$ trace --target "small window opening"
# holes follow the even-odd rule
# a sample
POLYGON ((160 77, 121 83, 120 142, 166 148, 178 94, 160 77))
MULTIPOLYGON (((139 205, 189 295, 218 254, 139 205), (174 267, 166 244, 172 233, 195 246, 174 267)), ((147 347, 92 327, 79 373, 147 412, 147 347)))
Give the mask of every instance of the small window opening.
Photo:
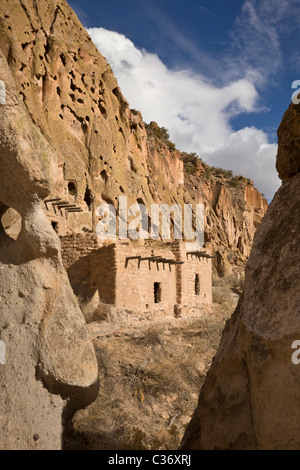
POLYGON ((241 237, 239 237, 237 245, 237 247, 241 252, 242 250, 242 241, 241 237))
POLYGON ((58 233, 58 222, 54 221, 51 221, 51 224, 55 232, 58 233))
POLYGON ((200 295, 200 281, 199 274, 195 274, 195 295, 200 295))
POLYGON ((160 303, 161 301, 161 293, 162 295, 161 287, 161 283, 157 282, 155 282, 154 285, 154 302, 156 303, 160 303))
POLYGON ((68 183, 68 191, 70 195, 75 196, 77 195, 77 192, 76 183, 72 181, 71 181, 69 182, 68 183))

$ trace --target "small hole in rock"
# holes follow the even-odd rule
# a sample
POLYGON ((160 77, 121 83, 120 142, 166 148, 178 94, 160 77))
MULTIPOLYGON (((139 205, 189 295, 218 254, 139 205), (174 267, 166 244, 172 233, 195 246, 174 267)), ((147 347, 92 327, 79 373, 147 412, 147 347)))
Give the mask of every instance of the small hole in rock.
POLYGON ((70 181, 69 183, 68 181, 68 191, 70 195, 75 196, 77 195, 77 190, 76 183, 74 181, 70 181))
POLYGON ((101 177, 104 182, 106 183, 108 179, 107 172, 104 170, 102 170, 100 174, 101 177))
POLYGON ((86 203, 89 209, 90 212, 92 209, 92 194, 89 188, 87 186, 84 198, 84 200, 86 203))

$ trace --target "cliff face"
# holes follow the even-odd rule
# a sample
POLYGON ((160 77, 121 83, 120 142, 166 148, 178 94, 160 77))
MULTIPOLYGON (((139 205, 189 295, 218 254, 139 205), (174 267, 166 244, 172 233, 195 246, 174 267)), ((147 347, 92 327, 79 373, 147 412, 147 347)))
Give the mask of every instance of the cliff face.
POLYGON ((70 214, 67 221, 51 210, 45 211, 61 235, 75 231, 94 231, 97 223, 96 209, 103 201, 117 205, 118 195, 127 195, 129 205, 136 202, 143 203, 148 207, 153 203, 177 204, 204 202, 206 206, 206 240, 218 255, 218 270, 222 271, 231 270, 231 264, 243 264, 248 256, 255 232, 265 212, 265 204, 261 196, 251 185, 232 188, 226 179, 206 179, 196 175, 191 177, 185 172, 181 154, 146 130, 140 113, 130 109, 107 62, 98 51, 66 1, 48 0, 41 2, 33 0, 2 0, 0 7, 0 46, 13 74, 19 96, 25 104, 33 122, 55 151, 58 157, 57 177, 50 196, 59 197, 80 207, 83 211, 70 214))
POLYGON ((91 401, 97 387, 97 367, 93 348, 85 328, 85 323, 62 266, 59 241, 50 224, 62 235, 73 232, 94 232, 97 222, 96 207, 105 201, 117 205, 118 195, 127 195, 129 205, 135 202, 149 204, 162 202, 168 204, 205 203, 206 243, 218 255, 216 268, 222 272, 231 269, 231 265, 243 264, 248 256, 255 232, 267 208, 261 194, 246 180, 237 181, 214 174, 209 176, 208 166, 197 160, 195 174, 189 175, 185 167, 184 156, 169 142, 155 136, 155 125, 146 127, 139 112, 130 109, 107 62, 98 51, 65 0, 2 0, 0 4, 0 79, 6 84, 7 102, 0 106, 1 121, 0 128, 0 261, 1 295, 0 338, 7 344, 7 364, 0 367, 0 401, 6 404, 1 412, 0 448, 60 448, 61 414, 68 418, 68 412, 91 401), (80 207, 81 212, 67 214, 46 205, 44 199, 59 197, 80 207))
MULTIPOLYGON (((16 0, 12 2, 1 2, 0 13, 2 22, 0 45, 14 74, 19 95, 22 97, 33 121, 57 152, 59 156, 60 175, 52 192, 59 196, 69 197, 68 183, 74 183, 75 201, 85 209, 84 213, 74 218, 74 228, 79 230, 84 226, 91 230, 93 222, 93 208, 105 201, 115 203, 117 196, 125 192, 133 203, 140 197, 145 203, 153 201, 148 182, 152 178, 148 166, 155 167, 159 173, 162 164, 160 156, 153 155, 148 162, 147 135, 139 112, 130 112, 127 101, 123 97, 109 65, 93 44, 90 38, 67 3, 53 0, 41 2, 16 0)), ((160 178, 156 178, 156 192, 162 195, 162 180, 165 184, 165 179, 162 174, 160 178)), ((167 184, 166 193, 166 203, 170 202, 170 191, 167 184)), ((171 171, 166 163, 166 173, 171 171)))
POLYGON ((243 266, 249 256, 255 234, 267 210, 267 202, 259 191, 255 189, 252 182, 242 177, 230 177, 220 174, 214 174, 205 163, 197 162, 196 170, 194 175, 185 174, 185 186, 188 193, 196 203, 205 203, 205 238, 206 246, 210 246, 213 253, 218 255, 217 267, 219 272, 231 271, 232 266, 243 266))
POLYGON ((299 125, 300 111, 299 107, 294 105, 291 103, 288 109, 284 115, 278 131, 278 150, 276 166, 279 176, 283 181, 296 174, 300 171, 300 161, 299 157, 300 141, 300 132, 299 125))
POLYGON ((246 277, 243 297, 232 318, 227 322, 219 349, 201 391, 198 407, 188 428, 182 445, 183 449, 300 449, 300 442, 298 427, 300 416, 299 366, 292 362, 292 343, 300 337, 299 309, 300 301, 299 272, 300 258, 299 244, 300 240, 300 186, 299 157, 297 151, 300 136, 299 119, 299 107, 291 104, 283 119, 278 132, 279 144, 277 159, 277 167, 284 182, 275 196, 257 233, 246 270, 246 277))
POLYGON ((86 328, 85 322, 62 265, 60 254, 60 243, 42 209, 43 199, 50 193, 57 175, 57 156, 45 139, 33 124, 23 103, 16 91, 14 80, 5 58, 0 50, 0 79, 6 84, 6 101, 0 105, 0 219, 10 211, 19 222, 18 229, 7 234, 2 223, 0 223, 0 329, 1 351, 6 348, 5 358, 1 354, 0 375, 0 400, 1 404, 0 423, 0 449, 61 449, 62 413, 85 405, 94 399, 97 390, 98 370, 94 349, 86 328))

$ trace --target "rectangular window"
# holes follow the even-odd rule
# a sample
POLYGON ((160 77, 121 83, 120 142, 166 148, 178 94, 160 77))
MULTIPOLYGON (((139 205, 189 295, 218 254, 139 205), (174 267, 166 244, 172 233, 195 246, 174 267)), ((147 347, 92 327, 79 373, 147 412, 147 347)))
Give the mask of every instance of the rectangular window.
POLYGON ((154 302, 156 303, 160 303, 161 301, 161 283, 157 282, 155 282, 154 285, 154 302))
POLYGON ((200 281, 199 274, 195 274, 195 295, 200 295, 200 281))

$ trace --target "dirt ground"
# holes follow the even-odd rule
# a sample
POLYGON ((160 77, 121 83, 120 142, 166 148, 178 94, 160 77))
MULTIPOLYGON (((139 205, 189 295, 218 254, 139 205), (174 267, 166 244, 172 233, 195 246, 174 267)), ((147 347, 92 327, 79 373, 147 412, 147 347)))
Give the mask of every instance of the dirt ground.
POLYGON ((125 328, 113 329, 108 325, 92 325, 91 332, 100 331, 93 339, 100 371, 100 388, 97 400, 86 409, 78 411, 73 418, 70 429, 65 433, 64 449, 108 450, 141 450, 145 449, 162 450, 173 450, 178 448, 187 425, 196 407, 201 387, 219 344, 226 320, 231 316, 237 303, 238 295, 232 293, 230 286, 216 283, 214 289, 214 305, 201 309, 191 317, 170 319, 157 322, 143 321, 125 328))

